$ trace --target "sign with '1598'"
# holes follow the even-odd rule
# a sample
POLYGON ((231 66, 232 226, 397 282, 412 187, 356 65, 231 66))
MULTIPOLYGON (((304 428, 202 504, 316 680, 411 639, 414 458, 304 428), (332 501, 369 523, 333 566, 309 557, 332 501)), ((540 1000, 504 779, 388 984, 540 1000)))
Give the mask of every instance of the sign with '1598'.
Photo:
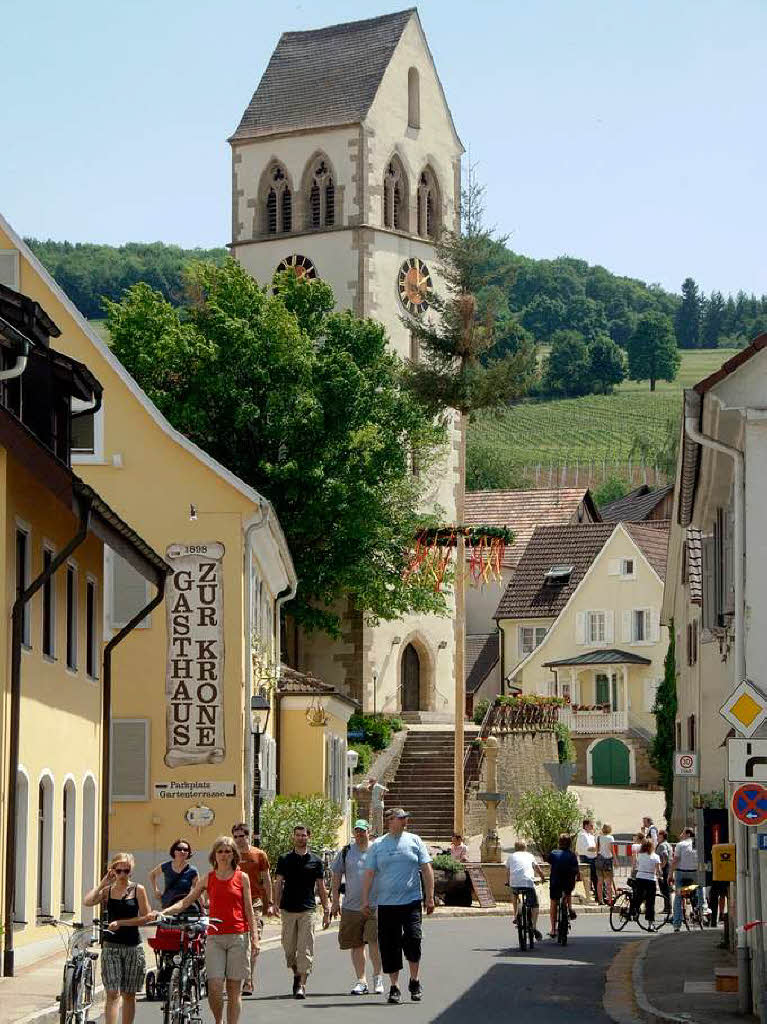
POLYGON ((166 556, 173 569, 166 596, 168 646, 166 668, 166 746, 165 763, 170 767, 184 765, 222 762, 225 754, 223 689, 224 675, 223 592, 222 562, 225 550, 223 543, 214 542, 192 545, 173 544, 166 549, 166 556))

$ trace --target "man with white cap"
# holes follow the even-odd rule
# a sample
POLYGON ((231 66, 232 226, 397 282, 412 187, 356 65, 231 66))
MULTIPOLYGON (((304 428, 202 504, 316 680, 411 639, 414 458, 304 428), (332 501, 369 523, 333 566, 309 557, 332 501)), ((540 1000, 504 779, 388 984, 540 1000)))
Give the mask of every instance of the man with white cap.
POLYGON ((402 808, 394 808, 387 815, 388 832, 373 844, 368 854, 362 892, 362 911, 365 916, 372 915, 371 892, 375 881, 378 904, 378 939, 383 971, 389 974, 391 985, 387 1002, 398 1004, 402 998, 398 983, 404 957, 409 963, 409 990, 412 1001, 421 1001, 422 993, 419 971, 421 954, 422 920, 422 882, 427 915, 434 912, 434 876, 429 853, 421 837, 405 831, 409 813, 402 808))
POLYGON ((339 934, 339 949, 350 950, 352 963, 356 974, 356 982, 351 991, 351 995, 367 995, 370 991, 367 985, 365 947, 367 943, 374 974, 374 992, 381 995, 384 989, 378 945, 375 891, 371 891, 369 899, 370 915, 362 915, 362 893, 364 874, 371 845, 369 838, 370 828, 366 819, 358 819, 354 825, 354 841, 343 847, 332 864, 332 895, 331 916, 340 916, 339 934), (343 906, 339 905, 343 882, 345 886, 343 906))

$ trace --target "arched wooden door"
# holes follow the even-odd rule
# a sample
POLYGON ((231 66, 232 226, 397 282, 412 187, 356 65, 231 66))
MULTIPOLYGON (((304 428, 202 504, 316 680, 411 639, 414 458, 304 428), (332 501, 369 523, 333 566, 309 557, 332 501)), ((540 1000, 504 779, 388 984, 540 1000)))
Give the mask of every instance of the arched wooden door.
POLYGON ((619 740, 612 738, 607 738, 597 743, 591 752, 592 764, 592 784, 608 786, 628 786, 630 782, 630 757, 628 747, 619 740))
POLYGON ((420 710, 420 661, 418 653, 412 644, 408 644, 404 650, 401 665, 402 710, 407 712, 420 710))

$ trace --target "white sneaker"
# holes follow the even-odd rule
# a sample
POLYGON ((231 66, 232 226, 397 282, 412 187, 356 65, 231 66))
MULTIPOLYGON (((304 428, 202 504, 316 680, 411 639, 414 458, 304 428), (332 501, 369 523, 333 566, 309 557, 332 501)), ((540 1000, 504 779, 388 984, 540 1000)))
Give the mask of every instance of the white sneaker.
POLYGON ((374 981, 374 994, 384 994, 384 980, 382 975, 376 975, 374 981))
POLYGON ((360 996, 364 995, 369 994, 369 990, 366 981, 358 981, 351 990, 350 993, 351 995, 360 996))

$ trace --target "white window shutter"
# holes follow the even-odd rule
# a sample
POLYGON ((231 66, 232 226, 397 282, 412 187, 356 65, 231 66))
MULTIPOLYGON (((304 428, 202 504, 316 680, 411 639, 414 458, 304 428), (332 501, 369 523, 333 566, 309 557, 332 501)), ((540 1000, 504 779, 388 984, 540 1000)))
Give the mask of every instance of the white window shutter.
POLYGON ((19 291, 19 252, 15 249, 4 249, 0 251, 0 284, 4 285, 16 291, 19 291))
MULTIPOLYGON (((119 628, 127 624, 148 602, 147 591, 147 582, 133 566, 113 551, 111 580, 112 584, 112 628, 119 628)), ((144 627, 148 625, 147 620, 143 620, 140 625, 144 627)))
POLYGON ((655 608, 648 609, 648 615, 650 626, 650 635, 649 639, 654 643, 658 642, 660 638, 660 619, 659 610, 655 608))
POLYGON ((149 723, 145 720, 113 720, 112 728, 112 799, 117 800, 148 800, 148 763, 147 765, 149 723))
POLYGON ((523 627, 519 626, 518 629, 518 653, 520 658, 524 656, 524 638, 523 627))
POLYGON ((614 642, 614 610, 605 610, 605 641, 608 645, 614 642))
POLYGON ((610 576, 617 575, 621 575, 621 559, 610 559, 608 565, 608 573, 610 576))
POLYGON ((622 614, 622 637, 624 643, 631 643, 633 638, 632 627, 632 610, 624 610, 622 614))
POLYGON ((650 679, 646 679, 644 684, 645 694, 645 712, 652 712, 655 702, 658 683, 656 680, 650 679))
POLYGON ((586 643, 586 612, 576 612, 576 644, 582 645, 586 643))

